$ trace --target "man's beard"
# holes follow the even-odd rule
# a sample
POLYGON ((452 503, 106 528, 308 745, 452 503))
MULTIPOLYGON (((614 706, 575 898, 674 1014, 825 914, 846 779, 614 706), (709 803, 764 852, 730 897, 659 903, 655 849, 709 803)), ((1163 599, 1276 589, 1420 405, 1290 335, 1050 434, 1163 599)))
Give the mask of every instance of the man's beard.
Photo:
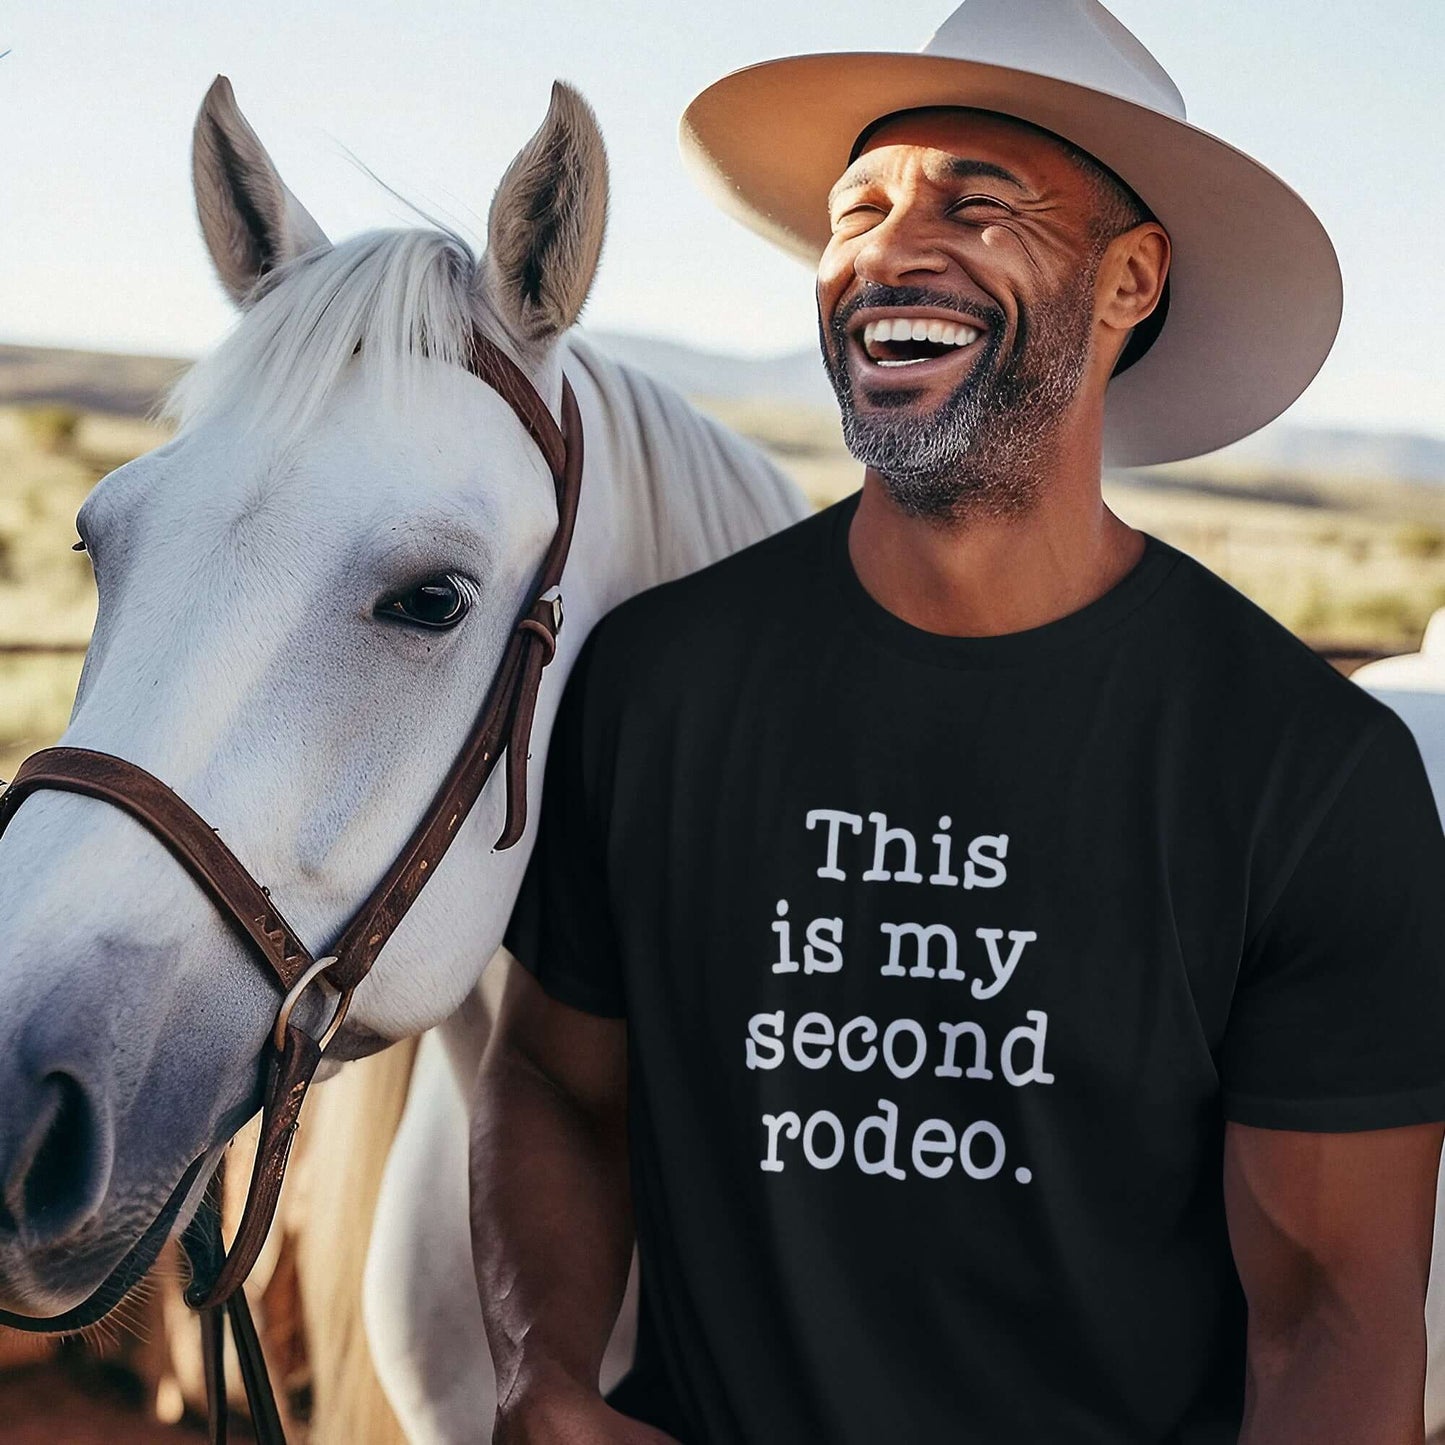
POLYGON ((1000 308, 925 288, 865 284, 820 328, 824 362, 841 408, 845 442, 854 457, 878 473, 894 503, 907 515, 953 524, 977 516, 1003 517, 1027 511, 1039 491, 1062 417, 1085 374, 1091 326, 1095 263, 1076 270, 1066 289, 1020 312, 1013 346, 1002 350, 1007 320, 1000 308), (915 390, 876 393, 866 411, 860 411, 847 358, 849 319, 863 306, 942 307, 979 320, 989 329, 976 345, 983 348, 956 389, 928 415, 907 411, 919 396, 915 390))

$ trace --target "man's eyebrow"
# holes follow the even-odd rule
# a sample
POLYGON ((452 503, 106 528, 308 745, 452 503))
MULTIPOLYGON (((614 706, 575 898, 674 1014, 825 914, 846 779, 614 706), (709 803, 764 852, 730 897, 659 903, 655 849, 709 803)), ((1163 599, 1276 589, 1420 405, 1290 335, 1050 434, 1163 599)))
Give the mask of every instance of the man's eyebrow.
MULTIPOLYGON (((1021 192, 1028 192, 1029 188, 1017 175, 1000 165, 980 158, 950 157, 944 167, 944 174, 951 179, 965 179, 977 176, 993 178, 1012 185, 1021 192)), ((827 202, 830 208, 838 195, 848 190, 864 187, 875 182, 877 175, 866 169, 849 168, 834 185, 828 195, 827 202)))
POLYGON ((850 167, 835 183, 828 194, 827 203, 830 207, 838 195, 844 191, 869 185, 876 179, 873 173, 867 170, 850 167))
POLYGON ((1009 183, 1021 191, 1028 191, 1028 186, 1015 174, 1002 166, 985 160, 973 158, 951 157, 945 167, 945 173, 952 179, 963 179, 975 176, 986 176, 1009 183))

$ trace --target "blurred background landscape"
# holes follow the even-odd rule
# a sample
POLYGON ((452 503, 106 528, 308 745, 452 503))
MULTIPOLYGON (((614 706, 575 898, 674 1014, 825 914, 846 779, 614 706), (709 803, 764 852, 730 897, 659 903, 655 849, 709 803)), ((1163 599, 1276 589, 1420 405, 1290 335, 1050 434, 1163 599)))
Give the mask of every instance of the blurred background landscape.
MULTIPOLYGON (((1105 490, 1110 504, 1126 520, 1192 553, 1345 669, 1372 657, 1417 650, 1427 619, 1445 603, 1445 441, 1422 434, 1276 424, 1241 443, 1195 461, 1110 473, 1105 490)), ((65 726, 96 606, 89 559, 73 550, 75 514, 88 491, 108 471, 165 440, 165 430, 150 419, 159 395, 187 364, 179 359, 0 344, 0 777, 6 777, 26 753, 54 741, 65 726)), ((617 356, 674 384, 720 420, 764 445, 819 506, 856 489, 862 474, 843 447, 836 409, 817 353, 804 349, 767 360, 732 356, 635 335, 596 331, 591 338, 617 356)))

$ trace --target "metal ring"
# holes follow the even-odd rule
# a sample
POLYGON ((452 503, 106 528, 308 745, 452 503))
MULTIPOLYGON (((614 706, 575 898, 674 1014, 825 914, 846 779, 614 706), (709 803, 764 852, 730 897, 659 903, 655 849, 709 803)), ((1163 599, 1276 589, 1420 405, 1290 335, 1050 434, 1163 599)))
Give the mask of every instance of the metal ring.
POLYGON ((286 994, 279 1008, 273 1030, 272 1041, 278 1052, 284 1049, 286 1030, 296 1003, 313 981, 319 978, 323 987, 335 995, 336 1002, 331 1018, 318 1040, 318 1047, 323 1052, 335 1036, 346 1016, 353 990, 339 991, 333 988, 326 979, 320 977, 326 968, 338 962, 337 956, 325 956, 313 962, 286 994))
POLYGON ((559 633, 563 622, 563 603, 560 584, 555 584, 539 595, 536 601, 549 603, 552 609, 553 621, 552 630, 554 634, 559 633))

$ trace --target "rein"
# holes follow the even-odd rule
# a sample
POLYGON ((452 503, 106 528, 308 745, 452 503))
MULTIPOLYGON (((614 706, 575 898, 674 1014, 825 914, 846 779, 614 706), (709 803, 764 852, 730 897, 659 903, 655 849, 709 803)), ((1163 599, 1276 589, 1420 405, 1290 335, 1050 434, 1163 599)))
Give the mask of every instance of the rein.
MULTIPOLYGON (((227 1413, 223 1364, 224 1325, 229 1316, 258 1445, 285 1445, 284 1432, 241 1286, 254 1266, 273 1220, 301 1107, 326 1048, 344 1021, 351 997, 440 862, 504 754, 507 816, 496 849, 512 847, 525 831, 528 746, 543 669, 553 658, 563 615, 560 586, 574 531, 584 461, 580 411, 570 383, 563 379, 560 428, 526 375, 498 346, 476 332, 468 368, 503 398, 536 443, 552 474, 557 498, 557 526, 535 582, 532 600, 519 617, 478 717, 425 813, 396 859, 327 952, 313 956, 257 881, 207 822, 169 786, 141 767, 115 755, 77 747, 52 747, 29 756, 0 797, 0 834, 25 798, 43 787, 96 797, 130 814, 168 849, 272 974, 283 997, 263 1056, 264 1084, 260 1138, 241 1222, 229 1252, 222 1243, 215 1180, 181 1240, 193 1271, 185 1301, 200 1313, 211 1442, 224 1445, 227 1413), (333 998, 329 1019, 319 1035, 306 1032, 292 1019, 296 1003, 316 983, 333 998)), ((72 1329, 89 1320, 88 1301, 58 1317, 37 1319, 0 1311, 0 1324, 37 1333, 72 1329)), ((131 1277, 117 1292, 109 1279, 91 1297, 105 1314, 136 1280, 131 1277)), ((199 1175, 197 1160, 166 1207, 173 1215, 199 1175)), ((139 1269, 142 1274, 162 1242, 157 1237, 139 1269)))

